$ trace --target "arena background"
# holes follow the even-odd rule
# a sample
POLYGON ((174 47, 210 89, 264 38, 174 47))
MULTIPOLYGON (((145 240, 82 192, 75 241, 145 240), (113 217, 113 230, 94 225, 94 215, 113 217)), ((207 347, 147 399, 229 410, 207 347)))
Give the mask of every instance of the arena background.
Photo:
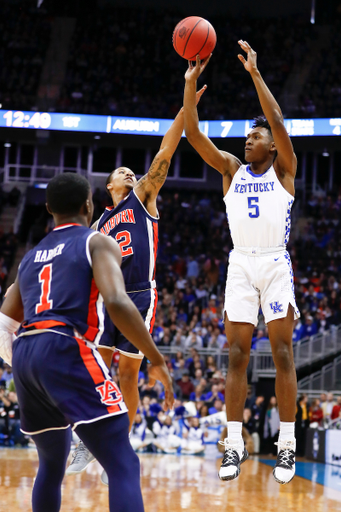
MULTIPOLYGON (((39 7, 32 1, 1 1, 0 91, 1 113, 22 111, 55 113, 172 119, 181 106, 186 62, 175 53, 171 43, 172 30, 177 22, 189 14, 207 17, 216 28, 218 41, 210 64, 200 83, 208 83, 208 89, 199 106, 200 120, 249 120, 261 112, 251 81, 237 59, 239 37, 248 40, 258 53, 259 68, 280 104, 285 118, 306 120, 335 119, 334 128, 341 125, 340 47, 341 3, 337 1, 237 2, 174 1, 162 3, 153 0, 123 1, 74 2, 61 6, 59 1, 44 0, 39 7)), ((157 324, 154 339, 166 357, 173 372, 178 370, 176 335, 180 330, 181 348, 189 369, 190 347, 197 349, 203 364, 203 373, 212 385, 222 385, 227 368, 228 350, 220 316, 229 251, 232 247, 224 214, 220 174, 205 165, 183 137, 174 157, 168 178, 160 194, 160 247, 157 265, 157 282, 160 295, 157 324), (193 260, 197 262, 197 275, 191 278, 189 269, 193 260), (207 363, 208 355, 215 357, 211 368, 207 363), (191 344, 191 333, 200 338, 191 344)), ((326 401, 334 404, 335 395, 341 394, 341 278, 341 246, 339 242, 341 209, 341 152, 338 131, 329 136, 301 135, 292 138, 298 160, 295 207, 289 248, 295 271, 295 288, 302 319, 295 331, 294 345, 300 395, 308 394, 308 411, 313 401, 328 391, 335 394, 326 401)), ((140 176, 146 172, 161 142, 160 136, 13 128, 0 127, 1 230, 0 237, 1 295, 13 280, 22 255, 51 229, 51 221, 44 208, 46 183, 56 173, 66 171, 82 172, 90 181, 94 192, 97 219, 108 200, 104 191, 105 178, 111 170, 122 163, 140 176)), ((260 315, 260 325, 255 331, 249 371, 250 394, 248 405, 251 409, 260 395, 266 399, 252 427, 261 437, 261 451, 268 449, 263 433, 267 402, 274 392, 275 371, 271 359, 265 326, 260 315)), ((213 139, 219 148, 235 154, 243 160, 244 137, 213 139)), ((326 413, 319 426, 329 427, 332 419, 326 413)), ((187 402, 180 385, 176 388, 178 400, 187 402)), ((141 376, 141 396, 146 396, 145 377, 141 376)), ((301 454, 305 453, 305 441, 302 437, 301 454)), ((156 390, 156 398, 160 399, 162 390, 156 390)), ((305 433, 310 422, 308 417, 304 427, 305 433)), ((312 439, 307 451, 312 453, 312 439)))

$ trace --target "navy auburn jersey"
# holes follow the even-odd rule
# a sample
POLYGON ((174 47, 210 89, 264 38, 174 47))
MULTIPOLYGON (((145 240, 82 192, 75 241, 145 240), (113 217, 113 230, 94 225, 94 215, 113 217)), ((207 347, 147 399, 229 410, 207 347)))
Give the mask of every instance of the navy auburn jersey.
POLYGON ((19 267, 18 278, 20 291, 24 308, 24 321, 21 329, 33 328, 40 329, 66 325, 72 327, 87 340, 95 342, 99 339, 103 331, 104 321, 103 300, 93 279, 92 264, 89 248, 89 242, 91 237, 98 234, 87 227, 77 224, 67 224, 56 227, 33 249, 25 255, 19 267))
POLYGON ((124 278, 127 292, 139 291, 155 287, 155 265, 157 253, 158 239, 158 218, 151 216, 133 190, 117 206, 107 207, 98 222, 97 230, 106 235, 114 238, 120 247, 122 256, 122 263, 121 268, 124 278))

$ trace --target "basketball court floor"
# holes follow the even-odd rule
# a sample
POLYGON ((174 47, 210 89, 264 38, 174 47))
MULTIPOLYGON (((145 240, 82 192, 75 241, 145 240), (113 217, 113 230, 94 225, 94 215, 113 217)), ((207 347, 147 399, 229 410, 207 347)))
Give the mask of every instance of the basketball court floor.
MULTIPOLYGON (((217 473, 220 463, 214 454, 205 456, 140 454, 142 486, 146 512, 210 511, 214 510, 236 512, 341 512, 341 467, 305 462, 297 462, 297 473, 293 481, 286 486, 281 486, 274 481, 272 474, 273 461, 254 457, 243 464, 241 474, 237 480, 230 482, 221 482, 218 478, 217 473)), ((38 464, 36 449, 0 448, 0 512, 27 512, 31 510, 31 491, 38 464)), ((84 473, 64 478, 63 489, 62 512, 102 512, 108 510, 108 489, 100 482, 101 468, 97 462, 90 465, 84 473)))

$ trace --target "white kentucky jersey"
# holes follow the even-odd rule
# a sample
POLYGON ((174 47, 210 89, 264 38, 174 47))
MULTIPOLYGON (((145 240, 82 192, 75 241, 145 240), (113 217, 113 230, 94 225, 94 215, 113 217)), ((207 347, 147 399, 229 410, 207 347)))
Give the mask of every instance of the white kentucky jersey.
POLYGON ((286 191, 277 176, 273 165, 261 175, 254 174, 249 165, 241 165, 234 176, 229 189, 224 198, 229 226, 234 247, 245 247, 266 248, 285 247, 289 238, 291 223, 291 209, 295 198, 286 191))

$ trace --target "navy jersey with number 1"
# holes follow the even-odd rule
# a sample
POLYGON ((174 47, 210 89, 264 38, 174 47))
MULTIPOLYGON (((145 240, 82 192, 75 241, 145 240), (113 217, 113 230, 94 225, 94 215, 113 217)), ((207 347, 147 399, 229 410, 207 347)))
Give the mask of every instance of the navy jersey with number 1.
POLYGON ((37 434, 50 430, 67 428, 70 424, 74 426, 127 412, 121 392, 112 380, 107 367, 96 348, 96 343, 104 328, 103 300, 94 281, 89 243, 92 236, 102 236, 87 227, 77 224, 65 224, 57 227, 34 248, 24 256, 18 272, 18 281, 24 309, 24 320, 13 346, 13 373, 20 406, 21 424, 22 431, 29 434, 37 434))
POLYGON ((50 233, 33 249, 24 256, 18 272, 19 286, 24 308, 24 318, 23 329, 32 328, 41 329, 62 325, 66 325, 73 328, 81 335, 89 341, 96 342, 102 334, 104 327, 103 300, 93 279, 91 259, 89 249, 89 240, 97 233, 86 227, 76 224, 68 224, 57 227, 50 233))

